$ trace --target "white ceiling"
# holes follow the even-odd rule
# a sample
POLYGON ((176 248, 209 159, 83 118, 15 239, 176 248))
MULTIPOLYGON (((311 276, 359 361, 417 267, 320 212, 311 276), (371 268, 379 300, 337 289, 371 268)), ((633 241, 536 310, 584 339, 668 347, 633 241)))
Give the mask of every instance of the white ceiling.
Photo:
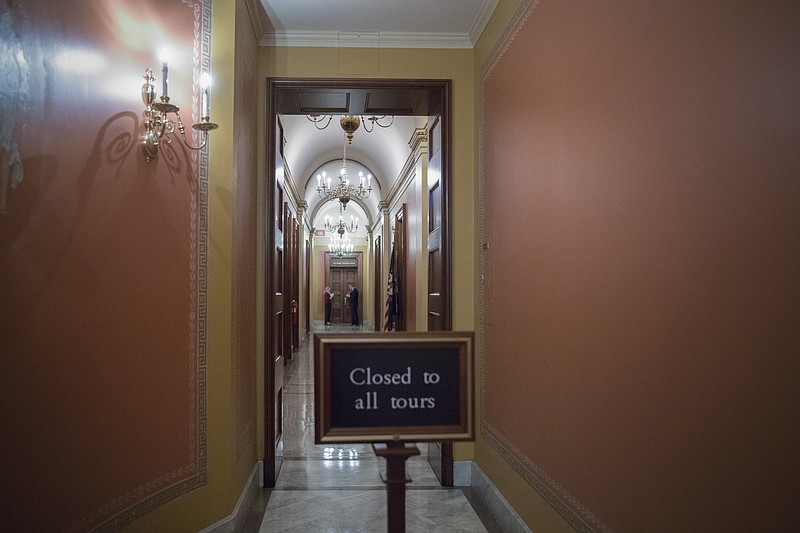
POLYGON ((483 30, 499 0, 260 0, 269 20, 269 26, 262 39, 262 45, 293 46, 356 46, 448 48, 472 48, 483 30))
MULTIPOLYGON (((264 46, 274 46, 448 48, 472 48, 483 30, 499 0, 260 0, 268 18, 260 43, 264 46)), ((312 227, 321 228, 327 215, 338 219, 337 202, 321 203, 317 191, 316 175, 323 170, 335 177, 341 168, 345 136, 335 115, 327 128, 320 131, 303 115, 281 115, 285 138, 284 157, 299 195, 307 202, 312 227)), ((359 169, 374 176, 372 197, 360 204, 350 201, 345 218, 355 215, 361 220, 359 235, 366 235, 365 226, 378 216, 378 202, 383 200, 399 176, 410 153, 409 143, 415 129, 426 126, 427 117, 396 116, 393 126, 386 129, 376 128, 369 134, 363 126, 355 133, 352 143, 347 146, 348 174, 356 177, 359 169)))

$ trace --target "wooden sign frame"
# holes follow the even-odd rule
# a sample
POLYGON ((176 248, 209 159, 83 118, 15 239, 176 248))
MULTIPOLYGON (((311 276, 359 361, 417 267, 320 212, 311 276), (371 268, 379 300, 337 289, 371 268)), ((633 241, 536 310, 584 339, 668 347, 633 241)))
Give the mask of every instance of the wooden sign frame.
POLYGON ((315 394, 315 443, 349 443, 465 441, 474 441, 474 334, 470 332, 437 332, 358 333, 354 334, 328 333, 315 334, 314 354, 315 394))

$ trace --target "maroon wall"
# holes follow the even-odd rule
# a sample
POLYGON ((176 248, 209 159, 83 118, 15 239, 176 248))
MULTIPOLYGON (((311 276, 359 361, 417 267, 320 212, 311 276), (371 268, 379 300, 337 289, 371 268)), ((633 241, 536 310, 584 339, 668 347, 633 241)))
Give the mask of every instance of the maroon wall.
POLYGON ((206 482, 204 337, 205 307, 200 305, 205 285, 205 202, 198 155, 184 150, 179 141, 163 145, 158 158, 147 164, 140 149, 143 104, 139 92, 145 67, 152 67, 160 79, 159 48, 167 42, 173 53, 170 93, 187 123, 191 123, 194 82, 201 57, 202 8, 180 1, 57 2, 36 0, 1 2, 2 134, 0 145, 0 172, 4 213, 0 215, 0 434, 3 528, 12 531, 82 531, 101 524, 113 528, 206 482))
POLYGON ((672 2, 542 0, 482 76, 483 217, 487 281, 483 300, 485 435, 532 484, 541 483, 557 494, 561 505, 592 527, 626 531, 786 531, 800 522, 797 481, 800 477, 798 407, 800 403, 800 111, 800 4, 794 1, 672 2))

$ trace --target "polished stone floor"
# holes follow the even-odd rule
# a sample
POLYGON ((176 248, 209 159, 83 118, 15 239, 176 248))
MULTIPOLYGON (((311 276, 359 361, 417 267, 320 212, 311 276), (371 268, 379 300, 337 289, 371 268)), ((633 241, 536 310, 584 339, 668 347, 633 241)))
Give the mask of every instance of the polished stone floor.
MULTIPOLYGON (((283 458, 275 489, 260 489, 245 526, 244 533, 378 533, 387 531, 387 508, 385 487, 379 475, 385 471, 385 460, 376 456, 369 444, 341 445, 314 445, 313 380, 313 363, 308 341, 301 348, 287 368, 284 387, 284 431, 279 453, 283 458)), ((425 443, 419 443, 421 455, 407 460, 407 475, 412 481, 406 488, 406 531, 410 533, 479 532, 497 533, 501 530, 468 487, 442 488, 425 457, 425 443)), ((348 326, 324 326, 320 324, 315 329, 319 331, 352 332, 355 328, 348 326)))

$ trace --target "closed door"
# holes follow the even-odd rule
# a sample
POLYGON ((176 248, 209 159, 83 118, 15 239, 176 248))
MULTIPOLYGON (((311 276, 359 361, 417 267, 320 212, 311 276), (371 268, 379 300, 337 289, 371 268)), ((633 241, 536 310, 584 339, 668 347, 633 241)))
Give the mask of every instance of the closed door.
POLYGON ((341 323, 350 324, 350 311, 348 305, 345 304, 345 296, 348 292, 348 284, 355 284, 358 270, 354 267, 331 267, 330 272, 330 286, 335 295, 332 302, 331 310, 331 322, 337 324, 341 323))

